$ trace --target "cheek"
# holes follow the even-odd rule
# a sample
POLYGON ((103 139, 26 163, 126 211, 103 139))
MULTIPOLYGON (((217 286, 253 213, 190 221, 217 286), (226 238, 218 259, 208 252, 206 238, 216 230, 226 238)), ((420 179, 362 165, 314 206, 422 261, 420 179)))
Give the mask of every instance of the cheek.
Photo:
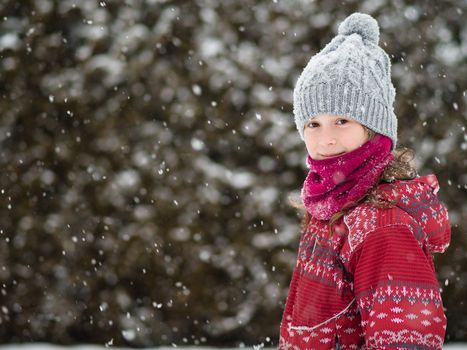
POLYGON ((315 143, 312 138, 308 135, 305 135, 305 142, 306 148, 309 154, 311 154, 315 151, 316 147, 315 143))
POLYGON ((363 127, 359 126, 357 127, 356 127, 354 131, 354 135, 353 139, 355 140, 356 147, 358 147, 363 144, 367 141, 368 137, 366 130, 363 127))
POLYGON ((359 125, 355 125, 357 126, 353 127, 345 132, 345 135, 340 139, 343 140, 343 144, 347 149, 349 151, 359 147, 360 146, 364 144, 367 140, 368 139, 367 134, 364 128, 359 125))

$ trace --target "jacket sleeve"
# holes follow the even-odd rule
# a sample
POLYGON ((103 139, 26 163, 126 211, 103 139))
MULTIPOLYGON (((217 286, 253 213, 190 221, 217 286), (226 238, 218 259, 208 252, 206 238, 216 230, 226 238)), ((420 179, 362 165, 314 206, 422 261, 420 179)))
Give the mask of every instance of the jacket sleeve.
POLYGON ((438 283, 432 262, 432 257, 427 251, 423 249, 406 225, 395 225, 376 229, 367 235, 361 245, 354 253, 352 259, 352 268, 354 275, 354 292, 361 314, 366 347, 370 349, 385 349, 408 348, 427 349, 442 349, 447 321, 444 312, 438 283))

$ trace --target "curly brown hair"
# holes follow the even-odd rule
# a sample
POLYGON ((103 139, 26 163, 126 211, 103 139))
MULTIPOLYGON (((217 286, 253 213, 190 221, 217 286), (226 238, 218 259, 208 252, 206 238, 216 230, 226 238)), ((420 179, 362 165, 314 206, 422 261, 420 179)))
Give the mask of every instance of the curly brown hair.
MULTIPOLYGON (((378 185, 384 183, 391 183, 397 180, 409 180, 418 177, 418 173, 414 165, 412 164, 415 154, 413 150, 405 147, 398 147, 391 152, 394 156, 394 159, 388 163, 377 182, 367 192, 363 197, 347 205, 332 216, 329 222, 329 235, 333 234, 333 227, 335 223, 357 205, 363 203, 368 203, 374 207, 383 208, 392 208, 397 202, 389 202, 381 197, 378 185)), ((306 210, 300 226, 301 232, 308 226, 311 216, 306 210)), ((289 197, 289 204, 295 208, 300 209, 306 208, 302 202, 289 197)), ((374 137, 375 133, 369 129, 365 128, 367 131, 370 139, 374 137)))

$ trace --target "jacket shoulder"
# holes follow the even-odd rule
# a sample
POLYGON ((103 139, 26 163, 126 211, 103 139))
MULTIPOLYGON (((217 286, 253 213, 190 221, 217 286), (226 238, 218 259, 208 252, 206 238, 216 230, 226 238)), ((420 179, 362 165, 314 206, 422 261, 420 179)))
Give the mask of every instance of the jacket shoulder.
POLYGON ((372 206, 368 204, 361 204, 344 216, 344 222, 348 230, 348 242, 350 253, 356 250, 361 246, 368 234, 378 230, 389 226, 400 225, 406 226, 419 242, 421 247, 424 239, 424 232, 410 215, 397 206, 390 208, 380 208, 372 206))

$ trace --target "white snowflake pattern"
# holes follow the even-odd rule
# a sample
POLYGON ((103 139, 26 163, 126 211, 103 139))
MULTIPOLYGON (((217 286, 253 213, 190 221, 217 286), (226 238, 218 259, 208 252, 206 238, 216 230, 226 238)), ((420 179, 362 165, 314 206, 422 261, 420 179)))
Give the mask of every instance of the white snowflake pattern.
POLYGON ((404 322, 404 320, 400 318, 392 318, 391 321, 395 323, 399 324, 404 322))
POLYGON ((279 341, 279 349, 286 350, 299 350, 301 349, 297 346, 294 346, 294 345, 286 341, 281 337, 279 341))
POLYGON ((398 307, 393 307, 395 308, 391 308, 391 311, 394 313, 400 313, 404 311, 402 308, 398 307))
POLYGON ((432 312, 431 311, 427 309, 424 309, 419 312, 422 313, 424 315, 430 315, 432 312))
POLYGON ((406 343, 411 344, 424 345, 431 348, 442 349, 443 340, 440 336, 430 333, 423 335, 422 333, 412 330, 404 329, 397 332, 387 330, 380 332, 375 332, 373 336, 369 337, 368 344, 375 346, 390 343, 406 343))

